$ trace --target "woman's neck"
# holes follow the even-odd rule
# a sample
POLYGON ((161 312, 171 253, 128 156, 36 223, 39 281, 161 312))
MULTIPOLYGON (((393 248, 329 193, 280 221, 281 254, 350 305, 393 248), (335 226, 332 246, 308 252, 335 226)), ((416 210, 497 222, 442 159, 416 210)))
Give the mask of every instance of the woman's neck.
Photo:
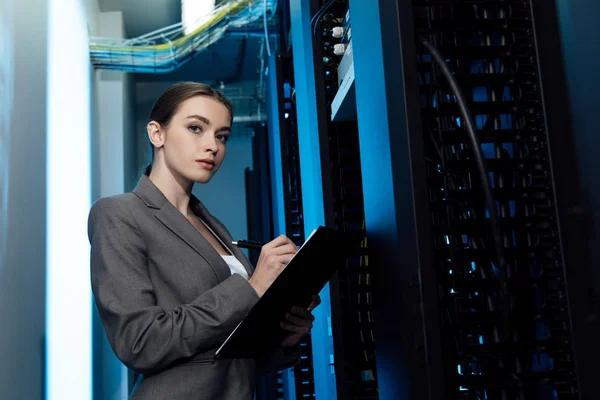
POLYGON ((194 183, 180 176, 175 176, 168 168, 155 165, 152 169, 149 176, 150 181, 161 191, 170 203, 174 206, 187 218, 189 218, 190 202, 191 194, 194 183))

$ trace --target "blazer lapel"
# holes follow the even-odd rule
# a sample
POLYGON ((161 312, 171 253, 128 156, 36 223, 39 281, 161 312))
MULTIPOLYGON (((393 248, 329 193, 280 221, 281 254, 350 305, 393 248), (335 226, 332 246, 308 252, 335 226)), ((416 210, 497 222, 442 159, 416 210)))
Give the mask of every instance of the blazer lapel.
POLYGON ((194 226, 171 204, 157 187, 144 174, 133 192, 149 207, 157 209, 155 216, 170 230, 199 254, 213 270, 220 282, 231 276, 231 272, 226 263, 214 248, 194 226))
POLYGON ((233 239, 226 229, 213 217, 199 200, 194 196, 192 196, 192 206, 194 211, 213 231, 226 245, 230 249, 233 254, 242 264, 246 270, 249 276, 251 276, 254 270, 254 268, 240 248, 231 244, 233 239))

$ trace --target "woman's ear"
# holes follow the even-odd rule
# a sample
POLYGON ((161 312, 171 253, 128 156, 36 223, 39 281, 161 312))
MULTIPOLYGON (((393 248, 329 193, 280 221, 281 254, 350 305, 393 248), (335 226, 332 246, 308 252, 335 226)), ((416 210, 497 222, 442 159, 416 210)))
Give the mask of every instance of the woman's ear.
POLYGON ((159 148, 163 147, 164 143, 164 131, 159 123, 155 121, 150 121, 147 126, 147 133, 150 141, 155 148, 159 148))

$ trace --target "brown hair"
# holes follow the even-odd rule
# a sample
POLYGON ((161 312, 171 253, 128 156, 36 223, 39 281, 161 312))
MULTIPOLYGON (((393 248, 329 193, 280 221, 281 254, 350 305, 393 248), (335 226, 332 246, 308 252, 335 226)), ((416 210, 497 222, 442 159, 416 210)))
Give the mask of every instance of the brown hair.
MULTIPOLYGON (((154 105, 150 114, 149 121, 157 121, 161 126, 166 126, 170 123, 172 118, 182 103, 190 98, 197 96, 205 96, 210 97, 222 103, 228 109, 232 123, 233 119, 233 105, 222 93, 205 84, 196 82, 179 82, 166 89, 157 100, 154 105)), ((145 168, 145 175, 149 175, 151 170, 154 159, 154 148, 150 142, 151 154, 151 159, 149 163, 145 168)))

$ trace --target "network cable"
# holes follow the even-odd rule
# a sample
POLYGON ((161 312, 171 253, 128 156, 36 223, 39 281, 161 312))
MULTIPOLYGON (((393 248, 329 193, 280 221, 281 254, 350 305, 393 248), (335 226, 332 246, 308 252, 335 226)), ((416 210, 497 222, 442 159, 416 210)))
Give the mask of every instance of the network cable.
POLYGON ((336 0, 329 0, 313 17, 310 23, 312 27, 314 23, 313 32, 313 36, 316 36, 316 30, 320 20, 325 13, 333 4, 336 0))
POLYGON ((472 117, 461 89, 452 73, 437 48, 425 39, 421 39, 422 44, 426 47, 448 82, 454 95, 464 122, 465 129, 468 134, 479 174, 484 194, 485 202, 488 208, 490 216, 490 225, 494 242, 496 263, 500 271, 504 301, 504 313, 505 338, 507 342, 510 337, 511 326, 510 317, 510 300, 509 296, 505 256, 504 255, 504 246, 502 242, 502 235, 498 220, 496 203, 493 197, 492 188, 487 168, 485 165, 484 158, 476 132, 472 117))
MULTIPOLYGON (((166 73, 174 70, 187 62, 214 43, 222 39, 230 28, 237 29, 242 28, 246 29, 257 25, 260 20, 266 17, 265 6, 273 15, 277 5, 277 0, 231 0, 215 9, 211 18, 189 34, 183 36, 183 23, 178 23, 141 36, 133 39, 108 38, 94 37, 90 38, 90 57, 95 68, 147 73, 166 73)), ((265 35, 269 34, 265 23, 265 35)))
POLYGON ((268 20, 267 18, 268 4, 268 0, 264 0, 263 24, 264 26, 265 38, 266 44, 267 54, 270 58, 271 54, 271 51, 269 39, 268 28, 267 24, 268 20))

